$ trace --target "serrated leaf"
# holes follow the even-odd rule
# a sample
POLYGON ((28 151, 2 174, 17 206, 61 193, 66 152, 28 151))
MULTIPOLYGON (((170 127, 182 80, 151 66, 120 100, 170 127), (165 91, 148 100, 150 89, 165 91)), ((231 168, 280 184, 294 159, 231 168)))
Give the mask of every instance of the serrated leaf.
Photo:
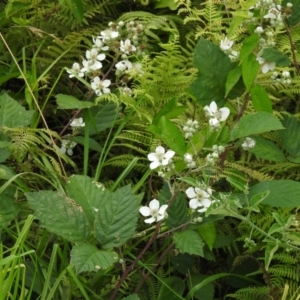
POLYGON ((16 191, 15 187, 9 186, 0 194, 1 201, 0 202, 0 231, 4 228, 8 226, 12 220, 16 217, 19 211, 19 205, 16 203, 14 195, 16 191))
POLYGON ((92 116, 92 118, 89 125, 90 130, 89 131, 90 135, 103 131, 106 129, 111 127, 114 123, 117 118, 118 108, 115 103, 109 102, 101 102, 96 106, 90 108, 90 112, 92 116))
POLYGON ((85 215, 82 208, 71 199, 61 192, 47 191, 39 191, 41 192, 24 193, 31 207, 34 211, 34 214, 40 222, 41 226, 51 232, 61 236, 71 242, 84 242, 90 233, 89 223, 88 219, 85 215))
POLYGON ((29 125, 31 121, 34 111, 26 111, 25 108, 12 98, 6 93, 2 93, 1 95, 0 93, 0 127, 10 127, 8 128, 23 127, 29 125))
POLYGON ((218 105, 223 105, 225 101, 224 97, 225 95, 225 87, 228 74, 230 70, 234 68, 235 65, 231 62, 229 58, 226 54, 222 52, 219 46, 203 38, 201 38, 195 49, 194 56, 194 66, 199 70, 197 79, 192 83, 190 87, 193 94, 196 98, 199 103, 203 105, 209 105, 213 99, 218 105))
POLYGON ((281 52, 276 49, 272 48, 265 48, 261 56, 267 61, 271 62, 275 62, 277 67, 286 67, 290 65, 290 58, 289 60, 288 56, 281 52))
POLYGON ((271 181, 267 181, 261 182, 251 187, 249 191, 249 196, 250 198, 255 195, 269 190, 269 194, 262 202, 262 204, 266 204, 275 207, 282 207, 289 208, 296 207, 300 206, 300 183, 295 181, 289 180, 273 180, 271 181))
POLYGON ((82 109, 91 107, 95 105, 94 103, 87 101, 81 101, 75 97, 70 95, 61 94, 57 94, 59 95, 56 95, 56 100, 58 107, 58 109, 82 109))
POLYGON ((255 147, 249 149, 248 151, 254 154, 256 157, 271 161, 279 162, 283 162, 286 160, 284 154, 278 147, 275 143, 264 138, 260 136, 257 136, 252 138, 256 141, 255 146, 255 147))
POLYGON ((132 192, 130 186, 126 186, 107 196, 96 214, 95 225, 95 235, 98 241, 100 242, 104 249, 107 249, 120 246, 130 238, 131 238, 136 228, 138 217, 139 199, 132 192))
POLYGON ((108 190, 103 190, 97 187, 93 180, 87 176, 75 175, 70 177, 66 186, 66 191, 69 196, 79 205, 80 205, 91 223, 95 222, 94 221, 95 210, 100 209, 104 200, 109 194, 108 190))
POLYGON ((224 174, 226 174, 226 180, 235 188, 240 191, 246 191, 247 181, 245 174, 244 173, 237 170, 230 169, 226 169, 225 171, 224 169, 224 174))
POLYGON ((201 237, 211 251, 213 248, 216 237, 216 230, 215 226, 213 222, 211 222, 209 223, 203 224, 199 226, 199 233, 201 237))
POLYGON ((291 155, 295 157, 300 156, 300 142, 299 138, 300 134, 300 124, 299 120, 295 117, 291 115, 284 115, 284 117, 282 121, 282 125, 286 128, 283 130, 278 132, 282 142, 284 149, 291 155))
POLYGON ((251 207, 252 206, 256 206, 260 204, 269 194, 268 190, 261 193, 255 195, 251 197, 250 202, 249 201, 251 207))
POLYGON ((263 111, 267 112, 272 113, 272 104, 268 94, 266 90, 262 86, 257 84, 258 85, 254 85, 250 90, 251 97, 252 99, 253 105, 256 111, 263 111))
POLYGON ((270 131, 284 129, 278 118, 271 114, 266 112, 258 112, 254 114, 250 114, 243 116, 233 129, 231 130, 230 140, 233 140, 239 138, 270 131))
POLYGON ((256 59, 256 56, 252 54, 251 54, 245 58, 242 65, 242 73, 243 81, 248 91, 250 89, 254 82, 258 73, 259 67, 259 63, 256 59))
POLYGON ((231 70, 228 74, 228 76, 226 82, 226 87, 225 98, 228 94, 236 84, 239 80, 242 74, 242 70, 240 66, 237 66, 237 67, 231 70))
POLYGON ((203 243, 201 237, 195 231, 189 230, 185 230, 181 232, 176 232, 174 235, 174 240, 176 248, 177 248, 183 253, 193 254, 201 256, 203 256, 203 243))
POLYGON ((240 64, 241 66, 246 58, 251 54, 258 44, 259 42, 259 37, 257 34, 253 34, 244 40, 242 47, 240 51, 240 64))
MULTIPOLYGON (((165 220, 166 225, 170 228, 175 228, 187 222, 188 221, 187 212, 186 198, 184 194, 180 193, 176 195, 176 196, 172 201, 167 210, 168 217, 165 220)), ((169 194, 165 193, 161 193, 159 197, 159 199, 162 203, 167 204, 168 202, 172 197, 171 193, 169 194), (165 195, 166 199, 162 199, 165 195)), ((168 189, 168 185, 164 185, 163 189, 166 188, 168 189)))
POLYGON ((104 270, 113 265, 118 259, 118 254, 114 252, 110 251, 102 251, 93 245, 89 244, 78 244, 80 245, 75 245, 72 249, 70 254, 71 258, 71 262, 74 266, 77 274, 84 272, 90 272, 94 271, 96 272, 99 270, 104 270))

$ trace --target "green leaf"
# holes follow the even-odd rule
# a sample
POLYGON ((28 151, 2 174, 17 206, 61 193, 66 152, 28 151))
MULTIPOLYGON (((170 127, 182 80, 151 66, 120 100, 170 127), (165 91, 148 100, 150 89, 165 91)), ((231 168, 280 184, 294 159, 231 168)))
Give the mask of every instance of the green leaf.
POLYGON ((0 205, 0 231, 4 228, 6 228, 14 218, 18 215, 19 209, 19 205, 17 205, 15 197, 16 188, 9 186, 0 194, 0 200, 1 198, 0 205))
POLYGON ((254 82, 258 73, 259 68, 259 64, 257 60, 256 59, 255 55, 251 54, 245 58, 242 65, 242 73, 243 81, 248 91, 250 89, 254 82))
MULTIPOLYGON (((230 22, 230 25, 228 30, 227 35, 229 39, 234 35, 236 31, 243 22, 245 19, 245 17, 237 15, 234 15, 230 22)), ((233 14, 234 12, 235 11, 230 12, 233 14)))
POLYGON ((229 169, 225 169, 224 172, 226 175, 226 179, 232 186, 233 187, 240 191, 244 191, 246 190, 247 182, 248 182, 244 173, 237 170, 229 169))
POLYGON ((265 48, 261 56, 263 58, 267 61, 271 62, 275 62, 277 67, 285 67, 289 66, 291 62, 287 55, 284 54, 276 49, 272 48, 265 48))
MULTIPOLYGON (((197 289, 193 295, 195 299, 204 300, 213 300, 214 298, 214 287, 213 283, 210 282, 201 288, 197 289)), ((209 277, 206 275, 198 274, 194 274, 190 276, 190 280, 188 280, 189 290, 193 289, 193 287, 194 287, 209 277)))
MULTIPOLYGON (((168 208, 167 212, 168 216, 165 220, 166 225, 170 228, 175 228, 181 225, 186 223, 188 220, 187 214, 186 199, 185 195, 182 193, 180 193, 176 195, 176 196, 172 201, 168 208)), ((158 200, 163 204, 167 204, 167 201, 163 201, 166 200, 170 200, 172 196, 171 194, 166 198, 168 199, 161 200, 164 195, 160 193, 158 200)))
POLYGON ((275 207, 282 207, 289 208, 296 207, 300 206, 300 183, 295 181, 289 180, 274 180, 268 181, 261 182, 251 187, 249 191, 249 196, 250 198, 255 195, 268 191, 270 192, 268 196, 262 201, 262 204, 266 204, 275 207))
POLYGON ((300 142, 299 138, 300 134, 300 123, 298 119, 294 116, 290 115, 284 115, 284 117, 282 121, 282 125, 286 128, 285 129, 278 132, 282 142, 284 149, 291 155, 295 157, 300 156, 300 142))
POLYGON ((178 298, 178 294, 180 297, 183 293, 185 289, 185 284, 182 278, 175 276, 171 276, 162 280, 166 284, 162 284, 157 297, 156 300, 167 300, 165 299, 171 300, 175 300, 182 299, 184 298, 178 298))
POLYGON ((26 111, 25 108, 12 98, 6 93, 2 93, 1 95, 0 93, 0 127, 10 127, 8 128, 23 127, 28 125, 31 123, 31 119, 33 115, 34 111, 26 111))
POLYGON ((250 206, 256 206, 260 204, 269 194, 269 190, 265 191, 261 193, 255 195, 251 197, 250 202, 250 206))
POLYGON ((113 265, 118 259, 118 254, 114 252, 110 251, 102 251, 93 245, 89 244, 81 244, 75 245, 72 249, 70 254, 71 258, 70 263, 74 265, 77 274, 84 272, 90 272, 94 271, 96 272, 100 270, 104 270, 113 265))
POLYGON ((11 152, 6 149, 0 148, 0 163, 5 162, 7 158, 9 158, 11 154, 11 152))
POLYGON ((298 9, 300 6, 300 0, 283 0, 281 5, 282 5, 283 8, 287 6, 285 5, 288 3, 292 3, 293 5, 293 7, 291 9, 292 13, 291 14, 287 19, 286 17, 286 21, 289 26, 294 27, 300 23, 300 10, 298 9))
POLYGON ((269 266, 274 255, 278 248, 278 244, 277 242, 274 246, 273 242, 272 244, 268 244, 266 249, 265 252, 265 268, 267 272, 269 268, 269 266))
POLYGON ((89 125, 90 131, 89 130, 90 135, 92 135, 105 130, 106 129, 111 127, 114 123, 117 118, 118 110, 118 108, 115 103, 110 102, 106 102, 102 101, 98 105, 91 108, 90 107, 90 112, 92 117, 89 125))
POLYGON ((213 222, 211 222, 209 223, 203 224, 199 226, 199 233, 201 237, 211 251, 213 248, 216 237, 216 230, 215 226, 213 222))
POLYGON ((262 86, 257 84, 258 85, 254 85, 250 90, 250 92, 252 99, 253 104, 256 111, 263 111, 267 112, 272 113, 272 104, 268 94, 266 90, 262 86))
POLYGON ((153 120, 153 124, 157 125, 158 124, 161 117, 164 116, 168 119, 176 118, 178 116, 186 110, 186 107, 184 106, 178 106, 178 100, 175 98, 173 98, 173 99, 166 103, 164 107, 155 115, 153 120))
POLYGON ((203 105, 209 105, 213 99, 218 105, 223 105, 225 101, 224 97, 225 95, 225 87, 229 71, 234 68, 235 64, 232 63, 229 58, 219 47, 219 46, 203 38, 201 38, 199 43, 197 44, 194 55, 194 66, 199 70, 197 79, 191 84, 191 90, 193 94, 199 102, 203 105))
POLYGON ((237 67, 231 70, 228 74, 228 76, 226 82, 226 89, 225 98, 228 94, 236 84, 239 80, 241 76, 242 72, 242 70, 240 66, 237 66, 237 67))
POLYGON ((102 204, 104 200, 109 194, 109 192, 105 190, 104 191, 100 188, 98 188, 91 178, 81 175, 75 175, 70 177, 66 186, 66 191, 69 196, 79 205, 80 205, 91 223, 94 223, 94 219, 95 209, 97 210, 102 204))
POLYGON ((34 214, 40 222, 41 226, 51 232, 61 236, 65 239, 71 242, 84 242, 90 233, 89 223, 87 218, 84 213, 82 208, 71 199, 61 192, 47 191, 39 191, 41 192, 24 193, 31 207, 34 211, 34 214))
POLYGON ((138 218, 139 198, 132 194, 130 186, 126 186, 107 196, 98 208, 98 212, 96 213, 95 228, 95 235, 97 239, 105 249, 117 247, 125 243, 130 238, 131 238, 136 228, 138 218))
POLYGON ((283 162, 286 160, 285 157, 284 153, 280 150, 276 144, 260 136, 255 136, 254 139, 256 143, 254 147, 248 150, 249 152, 253 153, 256 157, 271 161, 279 162, 283 162))
POLYGON ((74 97, 74 96, 62 94, 58 94, 57 96, 56 94, 56 100, 58 107, 58 109, 82 109, 91 107, 95 105, 94 103, 87 101, 81 101, 74 97))
POLYGON ((189 230, 185 230, 181 232, 175 232, 174 235, 174 240, 176 247, 177 248, 183 253, 193 254, 198 255, 203 257, 203 243, 201 237, 195 231, 189 230))
POLYGON ((84 5, 82 1, 83 0, 65 0, 66 2, 69 6, 72 12, 76 18, 79 23, 82 23, 84 16, 84 5))
MULTIPOLYGON (((103 148, 95 139, 91 138, 89 138, 89 149, 92 150, 100 152, 104 149, 103 148)), ((68 141, 69 140, 76 142, 77 144, 84 145, 85 143, 85 138, 82 136, 75 136, 71 137, 68 137, 68 141)))
POLYGON ((258 44, 259 42, 259 37, 257 34, 253 34, 244 40, 242 47, 240 51, 240 65, 242 65, 245 59, 251 54, 258 44))
POLYGON ((284 228, 280 225, 277 223, 275 223, 269 228, 268 233, 270 235, 271 235, 276 232, 282 232, 284 228))
POLYGON ((176 152, 176 154, 181 155, 183 156, 186 152, 186 147, 184 138, 182 133, 174 123, 169 120, 164 116, 160 118, 160 119, 157 126, 159 129, 161 133, 158 137, 159 138, 172 150, 176 152))
POLYGON ((230 140, 232 140, 243 137, 246 137, 250 135, 257 134, 274 130, 279 130, 284 128, 281 124, 278 118, 271 114, 266 112, 258 112, 256 113, 243 116, 233 129, 231 130, 230 140))
POLYGON ((178 4, 176 4, 178 3, 174 1, 176 0, 156 0, 155 8, 157 9, 158 8, 164 8, 169 7, 170 10, 176 10, 178 4))

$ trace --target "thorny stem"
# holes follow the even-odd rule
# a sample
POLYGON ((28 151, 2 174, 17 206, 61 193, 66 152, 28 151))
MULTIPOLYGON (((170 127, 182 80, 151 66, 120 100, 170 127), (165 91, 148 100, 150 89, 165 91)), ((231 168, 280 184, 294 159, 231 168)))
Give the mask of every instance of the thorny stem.
POLYGON ((144 248, 136 258, 131 264, 123 273, 114 290, 110 298, 108 299, 113 300, 115 299, 120 288, 122 284, 129 274, 133 269, 137 263, 143 256, 145 253, 155 240, 158 234, 160 228, 160 224, 162 222, 157 223, 155 231, 153 235, 144 248))
MULTIPOLYGON (((174 243, 171 243, 164 251, 161 255, 156 262, 156 263, 152 269, 152 272, 156 271, 155 270, 163 259, 172 249, 174 245, 174 243)), ((146 280, 148 279, 151 274, 149 271, 145 276, 144 275, 138 284, 135 290, 135 293, 138 293, 141 288, 146 280)))

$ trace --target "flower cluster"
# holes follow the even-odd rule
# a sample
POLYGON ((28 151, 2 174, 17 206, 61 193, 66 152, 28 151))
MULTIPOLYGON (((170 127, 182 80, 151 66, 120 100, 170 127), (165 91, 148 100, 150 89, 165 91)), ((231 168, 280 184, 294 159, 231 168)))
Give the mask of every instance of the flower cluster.
POLYGON ((226 107, 225 107, 218 109, 217 104, 216 105, 215 101, 212 101, 210 105, 208 107, 207 105, 204 107, 205 115, 210 118, 209 120, 209 124, 212 131, 216 131, 220 129, 221 125, 220 126, 220 122, 226 121, 230 113, 230 110, 226 107))
POLYGON ((103 72, 103 62, 108 60, 112 53, 114 53, 114 60, 110 63, 114 65, 109 68, 110 72, 115 66, 116 72, 116 76, 122 85, 126 86, 121 88, 126 95, 131 95, 131 91, 126 82, 121 80, 123 75, 126 73, 134 74, 132 76, 138 75, 142 73, 141 64, 130 61, 130 57, 134 54, 137 57, 145 54, 145 46, 143 43, 144 29, 141 23, 131 21, 125 24, 122 20, 118 23, 110 22, 108 28, 100 32, 99 36, 93 37, 93 44, 91 49, 87 50, 81 65, 75 61, 71 69, 67 70, 71 79, 76 76, 81 77, 87 77, 91 79, 91 87, 97 96, 110 93, 111 80, 105 78, 109 75, 103 72))
POLYGON ((76 128, 84 127, 85 125, 84 121, 83 123, 83 118, 76 118, 71 122, 70 126, 76 128))
POLYGON ((139 211, 143 216, 148 217, 150 216, 150 218, 144 220, 145 223, 149 223, 150 224, 154 222, 158 222, 164 219, 166 215, 166 210, 168 207, 168 205, 164 205, 160 206, 160 204, 158 200, 156 199, 150 200, 149 207, 145 206, 140 207, 139 211))
POLYGON ((191 169, 196 167, 196 163, 193 158, 193 157, 190 153, 186 153, 185 155, 184 153, 184 162, 186 163, 187 167, 191 169))
POLYGON ((272 79, 274 80, 276 84, 280 84, 280 83, 289 85, 290 84, 292 83, 290 76, 290 72, 288 71, 282 71, 281 73, 274 71, 271 76, 271 80, 272 79))
POLYGON ((194 120, 188 119, 184 126, 183 125, 183 130, 185 134, 185 139, 187 139, 193 136, 193 135, 199 127, 199 125, 198 121, 194 120))
POLYGON ((207 164, 212 166, 215 165, 215 161, 219 158, 219 155, 225 151, 225 147, 223 146, 214 145, 212 148, 213 152, 208 154, 206 157, 206 160, 207 164))
POLYGON ((212 198, 211 200, 212 193, 212 189, 210 188, 203 189, 198 187, 189 187, 185 192, 188 198, 190 198, 189 205, 192 209, 202 213, 206 211, 208 207, 212 204, 212 198))
POLYGON ((254 147, 256 143, 257 142, 253 139, 249 137, 246 137, 243 144, 241 145, 244 150, 248 150, 254 147))
POLYGON ((67 154, 70 156, 74 155, 73 154, 73 149, 77 144, 76 142, 64 139, 63 138, 62 143, 60 150, 62 154, 68 153, 67 154))

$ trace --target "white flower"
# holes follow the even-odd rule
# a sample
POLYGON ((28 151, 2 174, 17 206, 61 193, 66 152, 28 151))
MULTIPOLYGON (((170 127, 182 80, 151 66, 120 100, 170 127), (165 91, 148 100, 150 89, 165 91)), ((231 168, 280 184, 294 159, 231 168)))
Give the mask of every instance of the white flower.
POLYGON ((161 221, 165 216, 165 212, 168 207, 168 205, 163 205, 160 207, 159 201, 155 199, 154 199, 150 201, 149 206, 150 207, 144 206, 139 209, 139 211, 142 215, 146 217, 151 216, 149 219, 145 219, 144 222, 147 223, 152 224, 150 223, 161 221))
POLYGON ((99 95, 110 93, 110 89, 108 87, 110 86, 111 82, 110 80, 106 79, 102 81, 100 79, 98 76, 96 76, 91 83, 91 86, 94 91, 95 91, 96 95, 101 96, 99 95))
MULTIPOLYGON (((218 109, 217 105, 215 101, 212 101, 210 105, 208 107, 207 104, 204 108, 204 109, 206 116, 211 117, 209 118, 214 118, 218 121, 225 121, 228 117, 230 113, 230 110, 226 107, 225 107, 218 109)), ((215 122, 216 121, 212 122, 215 123, 215 122)))
POLYGON ((132 45, 130 40, 128 39, 124 40, 126 41, 120 41, 120 50, 125 53, 128 54, 130 54, 130 52, 134 52, 136 51, 136 47, 133 45, 132 45))
POLYGON ((115 31, 111 29, 107 29, 105 30, 100 32, 100 35, 102 35, 98 38, 105 40, 103 41, 108 41, 115 38, 119 36, 119 32, 117 31, 115 31))
POLYGON ((268 15, 267 13, 263 18, 274 19, 278 19, 276 18, 280 17, 281 13, 280 10, 281 12, 281 5, 277 5, 276 7, 272 8, 268 11, 268 15))
POLYGON ((256 59, 259 63, 259 64, 263 65, 262 68, 262 73, 264 73, 264 74, 268 72, 269 71, 274 69, 276 64, 274 63, 276 62, 269 62, 265 61, 265 59, 260 56, 259 55, 256 59))
POLYGON ((125 95, 130 96, 132 95, 132 90, 128 87, 124 87, 123 90, 122 90, 125 95))
POLYGON ((82 61, 83 69, 82 67, 81 72, 90 72, 101 69, 102 67, 102 63, 100 61, 96 60, 97 61, 91 60, 84 60, 82 61))
POLYGON ((184 155, 184 161, 187 163, 189 163, 193 161, 193 156, 191 154, 187 153, 185 154, 184 155))
POLYGON ((84 73, 83 73, 79 64, 80 63, 75 63, 72 65, 72 69, 66 71, 70 74, 69 77, 72 78, 75 76, 73 75, 78 75, 79 77, 83 77, 84 75, 84 73))
POLYGON ((282 77, 287 78, 291 77, 290 76, 290 72, 288 71, 283 71, 282 73, 282 77))
POLYGON ((127 69, 131 69, 132 67, 132 63, 130 61, 126 60, 123 60, 119 62, 115 65, 116 69, 122 72, 123 72, 127 69))
POLYGON ((168 150, 166 153, 165 150, 162 146, 158 146, 155 150, 155 152, 153 153, 148 154, 148 160, 151 161, 150 168, 150 169, 154 169, 160 166, 164 166, 168 165, 171 161, 172 158, 175 154, 175 152, 171 150, 168 150))
POLYGON ((105 59, 106 55, 102 53, 100 54, 98 54, 98 52, 96 48, 92 48, 94 49, 88 50, 86 52, 86 57, 88 60, 97 61, 95 60, 101 61, 105 59))
POLYGON ((83 118, 76 118, 71 122, 70 126, 75 127, 84 127, 85 125, 84 121, 83 123, 83 118))
POLYGON ((253 31, 258 34, 259 34, 259 35, 263 33, 264 31, 263 27, 259 26, 253 31))
POLYGON ((257 142, 253 139, 249 137, 246 137, 244 143, 243 142, 242 147, 244 150, 248 150, 254 147, 256 143, 257 142))
POLYGON ((74 155, 73 154, 73 149, 77 144, 78 143, 71 141, 67 140, 63 139, 65 140, 62 140, 62 144, 60 150, 61 153, 63 154, 67 153, 70 156, 74 155))
POLYGON ((195 209, 200 208, 198 211, 198 212, 202 212, 206 211, 209 206, 210 206, 212 202, 210 198, 211 196, 212 191, 209 187, 206 191, 203 189, 195 187, 189 187, 185 192, 188 197, 189 198, 190 198, 189 204, 190 208, 195 209))
POLYGON ((221 50, 226 51, 230 50, 233 45, 234 42, 230 40, 226 37, 225 38, 225 39, 220 41, 220 46, 221 50))

